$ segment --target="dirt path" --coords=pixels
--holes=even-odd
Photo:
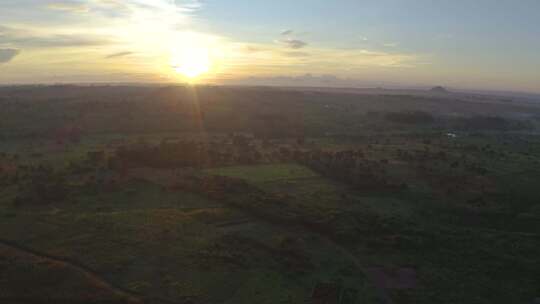
[[[103,277],[97,272],[84,265],[77,261],[64,257],[60,257],[41,252],[9,240],[0,239],[0,245],[33,257],[61,265],[74,271],[81,273],[89,282],[93,282],[101,288],[111,291],[111,292],[124,300],[119,300],[119,303],[139,304],[148,303],[165,304],[180,303],[165,299],[145,296],[119,286]],[[181,302],[184,303],[191,303],[189,302]]]

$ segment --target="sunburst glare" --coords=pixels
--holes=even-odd
[[[172,65],[175,70],[182,75],[189,79],[193,80],[204,74],[208,73],[212,67],[212,62],[210,52],[207,48],[203,47],[193,47],[189,46],[173,52],[172,57]]]

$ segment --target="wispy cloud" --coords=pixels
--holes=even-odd
[[[292,39],[288,38],[290,39],[286,39],[279,41],[287,47],[293,49],[300,49],[305,47],[309,44],[307,42],[297,39]]]
[[[105,56],[106,60],[107,59],[117,58],[120,57],[128,56],[134,53],[130,51],[125,51],[123,52],[119,52],[115,53]]]
[[[0,49],[0,64],[9,62],[15,58],[20,52],[21,51],[17,49],[13,49],[9,48],[10,49]]]
[[[179,13],[184,14],[193,13],[199,10],[203,7],[203,2],[196,0],[126,0],[120,2],[134,9],[147,9],[162,12],[166,11],[170,13]],[[99,0],[102,1],[112,1],[116,2],[119,0]]]
[[[293,34],[294,31],[290,29],[286,30],[285,30],[281,32],[281,35],[286,36]]]
[[[203,5],[203,2],[199,0],[175,0],[174,3],[177,6],[181,7],[185,10],[197,11],[198,10],[202,9]]]
[[[110,18],[126,18],[135,15],[141,15],[142,12],[147,12],[148,14],[162,19],[165,15],[170,18],[176,17],[179,20],[198,11],[203,7],[203,3],[198,0],[61,0],[51,1],[43,0],[43,2],[51,2],[44,6],[51,11],[59,11],[63,13],[85,14],[90,17],[94,16],[98,16]]]
[[[80,13],[85,13],[89,11],[90,9],[89,5],[87,3],[68,1],[64,1],[60,2],[55,2],[47,4],[46,7],[53,10],[65,11],[69,12]]]
[[[258,39],[243,38],[236,41],[234,34],[199,32],[202,21],[194,18],[203,5],[201,1],[157,0],[20,0],[34,2],[43,18],[34,19],[26,18],[21,22],[4,22],[5,26],[0,28],[0,60],[5,63],[14,59],[22,49],[25,59],[1,66],[5,72],[0,79],[49,79],[51,69],[66,79],[91,80],[105,74],[120,71],[130,76],[141,73],[178,79],[178,73],[170,67],[172,62],[184,49],[194,46],[209,50],[213,59],[213,69],[209,76],[232,75],[227,77],[243,77],[247,75],[297,75],[305,73],[306,69],[319,74],[351,75],[372,69],[416,66],[418,59],[414,56],[392,52],[371,40],[359,46],[366,49],[343,49],[323,46],[323,42],[316,40],[319,36],[290,29],[269,32],[267,43],[260,43]],[[357,36],[352,38],[355,42],[368,40]],[[0,20],[3,13],[1,9],[5,2],[0,1]],[[333,81],[328,76],[317,81]],[[113,76],[120,80],[129,76]],[[369,51],[370,47],[384,51]],[[310,40],[317,41],[313,46]],[[69,75],[81,75],[76,78]]]
[[[89,34],[51,34],[39,32],[33,30],[29,30],[6,27],[0,27],[0,45],[10,45],[22,48],[45,48],[91,46],[104,45],[112,43],[110,38],[104,36]]]

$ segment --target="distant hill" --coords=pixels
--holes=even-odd
[[[449,91],[445,88],[441,86],[436,86],[430,89],[431,92],[442,93],[449,93]]]

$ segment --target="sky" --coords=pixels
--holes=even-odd
[[[452,88],[518,91],[540,93],[540,0],[457,0],[451,1],[413,0],[203,0],[0,0],[0,84],[29,83],[162,82],[229,84],[286,84],[370,87],[374,86],[405,87],[444,85]]]

